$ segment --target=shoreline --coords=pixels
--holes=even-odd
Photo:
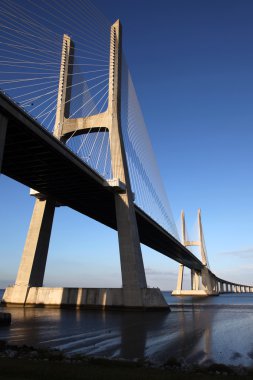
[[[189,379],[197,377],[204,379],[214,378],[222,376],[229,376],[230,379],[249,378],[253,378],[253,367],[233,366],[229,366],[219,363],[209,363],[209,365],[191,365],[187,364],[182,360],[172,357],[167,360],[163,365],[156,365],[148,360],[127,360],[122,358],[112,359],[101,357],[83,355],[83,354],[68,355],[61,350],[45,348],[39,348],[24,345],[20,346],[16,345],[9,345],[6,341],[0,340],[0,349],[1,379],[14,379],[23,378],[26,372],[38,371],[39,367],[43,367],[48,376],[52,379],[59,378],[54,376],[54,371],[63,379],[68,379],[68,372],[72,376],[74,371],[77,375],[82,372],[85,366],[85,371],[94,372],[92,379],[101,378],[100,373],[106,369],[109,376],[102,379],[116,379],[119,372],[127,375],[126,380],[130,375],[132,379],[139,379],[143,378],[148,379],[162,379],[169,375],[171,379]],[[79,378],[78,376],[73,378]]]

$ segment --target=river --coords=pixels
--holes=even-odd
[[[9,311],[12,315],[12,323],[10,327],[0,327],[0,339],[6,340],[11,344],[40,346],[60,349],[71,355],[78,353],[109,358],[146,359],[158,365],[162,365],[169,359],[173,357],[189,363],[208,365],[214,362],[219,363],[248,366],[253,366],[253,294],[229,294],[216,297],[201,298],[197,297],[172,297],[169,292],[164,292],[165,297],[171,308],[171,312],[151,311],[147,312],[127,311],[129,312],[42,308],[0,307],[1,311]]]

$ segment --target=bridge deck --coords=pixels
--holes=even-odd
[[[112,228],[117,229],[116,223],[114,197],[112,189],[106,186],[106,181],[53,136],[49,133],[7,97],[0,92],[0,111],[9,118],[3,161],[2,173],[9,177],[50,197],[58,202],[92,218]],[[192,253],[141,210],[135,206],[140,239],[142,243],[183,264],[190,268],[201,269],[202,263]]]

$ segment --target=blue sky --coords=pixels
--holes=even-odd
[[[206,242],[211,268],[218,275],[229,280],[252,284],[253,254],[253,204],[252,200],[253,186],[251,165],[252,161],[253,85],[253,22],[253,1],[216,0],[186,1],[159,0],[155,2],[147,0],[97,0],[93,3],[113,22],[119,17],[123,25],[124,48],[137,92],[175,219],[178,220],[181,209],[185,209],[189,230],[195,221],[197,209],[201,207]],[[93,221],[66,208],[61,208],[56,211],[45,281],[46,285],[85,286],[121,286],[120,268],[116,233]],[[0,255],[1,259],[0,276],[0,287],[14,282],[33,206],[28,189],[2,176],[0,180]],[[172,290],[176,283],[177,264],[157,253],[143,247],[144,262],[147,269],[148,285]]]

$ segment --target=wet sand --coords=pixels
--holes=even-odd
[[[12,312],[12,326],[0,327],[0,339],[7,340],[9,344],[28,345],[61,349],[72,355],[79,353],[94,356],[110,358],[122,358],[131,360],[140,359],[147,359],[157,365],[162,365],[169,359],[173,357],[191,364],[208,365],[213,362],[234,365],[253,366],[253,295],[243,296],[228,304],[227,296],[213,297],[213,304],[208,300],[206,306],[211,305],[213,307],[205,307],[205,301],[199,300],[188,302],[188,308],[172,307],[172,312],[135,312],[83,310],[39,308],[23,308],[19,307],[3,308],[4,311]],[[174,299],[174,303],[183,303],[178,299]]]

